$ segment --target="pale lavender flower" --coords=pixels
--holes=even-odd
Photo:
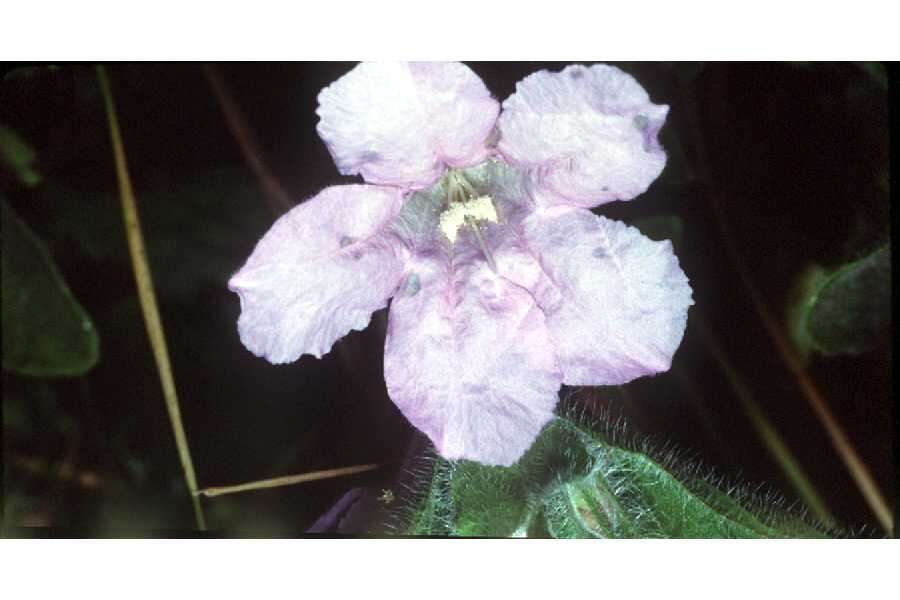
[[[228,286],[241,296],[240,337],[248,349],[274,363],[292,362],[307,353],[321,358],[342,335],[368,326],[372,312],[391,304],[383,370],[389,395],[412,424],[427,434],[443,456],[499,465],[515,464],[551,418],[561,385],[612,385],[668,370],[684,333],[692,292],[668,241],[654,243],[633,227],[592,214],[589,209],[612,200],[628,200],[644,192],[663,169],[667,157],[656,139],[669,108],[651,103],[645,90],[630,76],[613,66],[570,66],[558,73],[542,71],[524,78],[501,108],[475,73],[459,63],[392,64],[361,64],[319,93],[319,132],[343,175],[360,174],[368,184],[332,186],[278,219]]]

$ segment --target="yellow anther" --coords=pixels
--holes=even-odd
[[[472,221],[473,227],[477,227],[477,222],[482,221],[497,223],[498,219],[495,207],[490,196],[483,195],[476,198],[460,202],[453,202],[440,216],[440,229],[451,243],[454,243],[457,237],[459,228]]]

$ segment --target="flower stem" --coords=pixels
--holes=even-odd
[[[241,492],[278,487],[354,474],[374,470],[380,467],[380,464],[366,464],[311,472],[297,475],[292,475],[228,486],[212,487],[194,491],[194,495],[212,497]]]
[[[138,215],[135,198],[128,171],[125,153],[109,81],[103,65],[97,65],[96,71],[107,115],[127,237],[140,302],[150,343],[153,351],[165,401],[186,483],[191,495],[196,524],[199,530],[206,530],[204,513],[196,492],[197,486],[195,473],[182,420],[170,361],[163,328],[155,296],[154,289]]]

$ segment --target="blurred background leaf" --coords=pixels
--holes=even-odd
[[[240,263],[234,248],[252,244],[258,232],[264,231],[272,219],[262,199],[262,193],[252,175],[243,170],[225,169],[200,174],[187,180],[162,182],[150,189],[138,189],[136,193],[146,237],[148,258],[155,273],[165,274],[155,278],[155,287],[161,296],[185,301],[210,283],[224,290],[227,279]],[[86,255],[97,261],[111,261],[126,267],[130,264],[124,229],[114,194],[96,194],[56,185],[47,185],[39,191],[39,201],[54,206],[51,229],[55,237],[73,242]]]
[[[90,318],[69,290],[46,247],[16,214],[4,199],[0,198],[3,225],[2,280],[2,344],[4,369],[31,376],[69,376],[80,375],[93,367],[99,359],[99,343],[96,331]]]
[[[787,330],[794,347],[804,364],[808,367],[813,348],[813,344],[807,325],[807,317],[809,313],[810,303],[818,291],[828,279],[828,271],[819,264],[809,264],[797,277],[795,283],[788,296],[785,314],[785,319]]]
[[[888,90],[888,76],[886,67],[882,62],[861,62],[855,63],[858,67],[868,74],[871,79],[878,84],[878,86],[885,90]]]
[[[804,353],[814,350],[827,356],[843,354],[858,354],[872,350],[887,342],[892,324],[890,244],[886,244],[868,255],[829,272],[819,267],[813,267],[806,272],[800,283],[801,293],[795,300],[792,329],[795,342]]]
[[[26,187],[33,187],[41,182],[41,177],[34,165],[36,157],[32,148],[14,131],[0,122],[0,166],[17,178],[20,183]]]

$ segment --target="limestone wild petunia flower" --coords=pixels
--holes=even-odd
[[[595,215],[589,209],[613,200],[629,200],[644,192],[665,166],[666,155],[656,139],[669,107],[654,104],[633,77],[610,65],[570,66],[559,72],[540,71],[523,79],[501,107],[475,73],[460,63],[383,64],[363,62],[319,94],[318,131],[343,175],[361,175],[366,183],[330,186],[281,217],[260,241],[244,266],[228,283],[240,297],[239,336],[248,349],[276,364],[294,361],[306,353],[320,358],[344,334],[367,327],[373,312],[390,304],[383,372],[390,397],[413,425],[428,435],[441,455],[497,465],[515,464],[553,415],[561,385],[614,385],[668,370],[684,333],[692,292],[668,241],[653,242],[633,227]]]

